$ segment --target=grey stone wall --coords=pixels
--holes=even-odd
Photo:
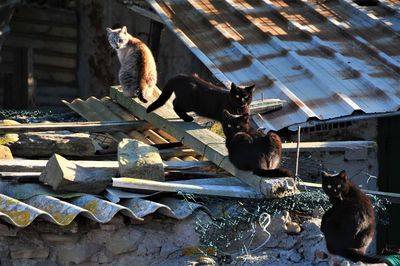
[[[153,263],[157,265],[168,265],[167,261],[172,261],[178,265],[182,265],[182,250],[188,247],[199,245],[198,237],[194,230],[195,226],[195,219],[207,219],[207,215],[202,212],[198,212],[184,220],[176,220],[168,218],[155,218],[143,224],[132,224],[129,219],[121,215],[117,215],[108,224],[100,224],[83,217],[76,219],[69,226],[61,227],[47,221],[36,221],[26,228],[18,228],[5,224],[0,224],[0,265],[82,265],[149,265]]]

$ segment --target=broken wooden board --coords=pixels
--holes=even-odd
[[[144,121],[106,121],[84,122],[72,122],[50,123],[35,123],[29,124],[7,125],[0,125],[0,134],[13,133],[33,132],[56,131],[62,131],[66,130],[72,132],[112,132],[138,130],[142,130],[146,129],[151,128],[150,124]]]
[[[293,178],[281,177],[283,178],[264,178],[254,175],[250,172],[246,171],[242,171],[233,166],[229,160],[224,138],[206,129],[195,123],[182,121],[168,105],[163,106],[151,113],[147,114],[146,111],[147,106],[161,93],[156,88],[154,98],[150,100],[148,104],[144,104],[137,99],[125,97],[119,87],[111,87],[110,93],[111,97],[121,105],[132,112],[136,116],[149,122],[156,127],[161,129],[174,136],[175,138],[194,150],[199,154],[204,156],[217,165],[238,178],[245,183],[254,188],[257,193],[261,193],[267,198],[274,198],[294,195],[297,191]]]

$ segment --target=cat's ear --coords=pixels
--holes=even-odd
[[[231,92],[233,92],[237,90],[237,85],[233,82],[232,81],[230,86]]]
[[[252,93],[255,89],[256,84],[255,84],[245,87],[245,90],[250,93]]]
[[[321,176],[322,178],[326,178],[330,176],[327,172],[323,171],[321,171]]]
[[[112,33],[112,29],[108,27],[107,26],[106,30],[108,34]]]
[[[225,109],[223,109],[223,116],[226,120],[226,118],[230,118],[232,116],[229,111],[228,111]]]
[[[347,174],[345,170],[343,170],[339,173],[339,177],[343,180],[347,180]]]
[[[121,30],[122,33],[126,34],[127,32],[127,27],[125,26],[123,26]]]

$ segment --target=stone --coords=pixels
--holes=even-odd
[[[58,243],[76,243],[79,239],[79,235],[75,234],[64,234],[46,233],[42,233],[41,236],[42,239],[47,242]]]
[[[165,181],[164,169],[163,164],[161,157],[157,148],[151,146],[134,139],[123,139],[118,146],[118,154],[119,168],[120,176],[125,177],[131,177],[159,181]]]
[[[11,143],[18,141],[18,134],[10,133],[12,134],[0,134],[0,145],[10,144]],[[5,120],[0,121],[0,125],[15,125],[20,124],[19,122],[12,120],[5,119]]]
[[[301,228],[299,224],[294,222],[290,222],[286,224],[286,228],[285,230],[287,234],[292,235],[297,235],[301,233]]]
[[[96,253],[100,251],[102,248],[102,246],[96,243],[88,243],[82,244],[72,243],[72,244],[60,246],[57,247],[57,259],[60,264],[63,264],[72,262],[77,264],[81,263],[85,261]]]
[[[23,157],[49,157],[56,153],[64,156],[85,157],[95,155],[96,150],[100,149],[99,145],[86,133],[71,133],[67,131],[65,132],[45,132],[47,133],[39,132],[25,133],[19,134],[19,140],[10,144],[9,146],[14,156]]]
[[[19,245],[17,246],[12,246],[10,249],[10,255],[11,259],[43,259],[48,257],[49,255],[49,248],[47,247],[24,247]]]
[[[54,154],[49,160],[39,178],[40,181],[49,184],[55,190],[89,193],[97,194],[104,190],[111,182],[112,178],[105,172],[100,169],[96,170],[89,170],[72,162],[57,154]]]
[[[4,224],[0,224],[0,236],[15,236],[17,235],[17,231],[18,229],[14,227]]]
[[[133,251],[137,249],[139,245],[141,240],[143,240],[145,234],[143,231],[135,230],[121,229],[111,236],[109,240],[106,243],[106,249],[110,251],[113,255],[117,255],[131,251]]]
[[[13,159],[13,156],[11,151],[9,147],[2,145],[0,145],[0,159],[4,159],[11,160]]]

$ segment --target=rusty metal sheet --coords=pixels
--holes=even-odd
[[[210,70],[220,81],[226,84],[228,80],[241,84],[257,83],[254,101],[263,98],[278,98],[287,102],[282,109],[272,113],[252,117],[257,125],[268,130],[277,130],[296,124],[305,122],[312,118],[322,120],[348,116],[356,112],[369,114],[393,112],[400,108],[400,45],[397,32],[388,23],[375,21],[367,12],[346,0],[334,1],[326,1],[322,4],[304,0],[264,0],[260,1],[242,0],[166,0],[147,0],[167,26]],[[392,20],[398,21],[398,16]]]

